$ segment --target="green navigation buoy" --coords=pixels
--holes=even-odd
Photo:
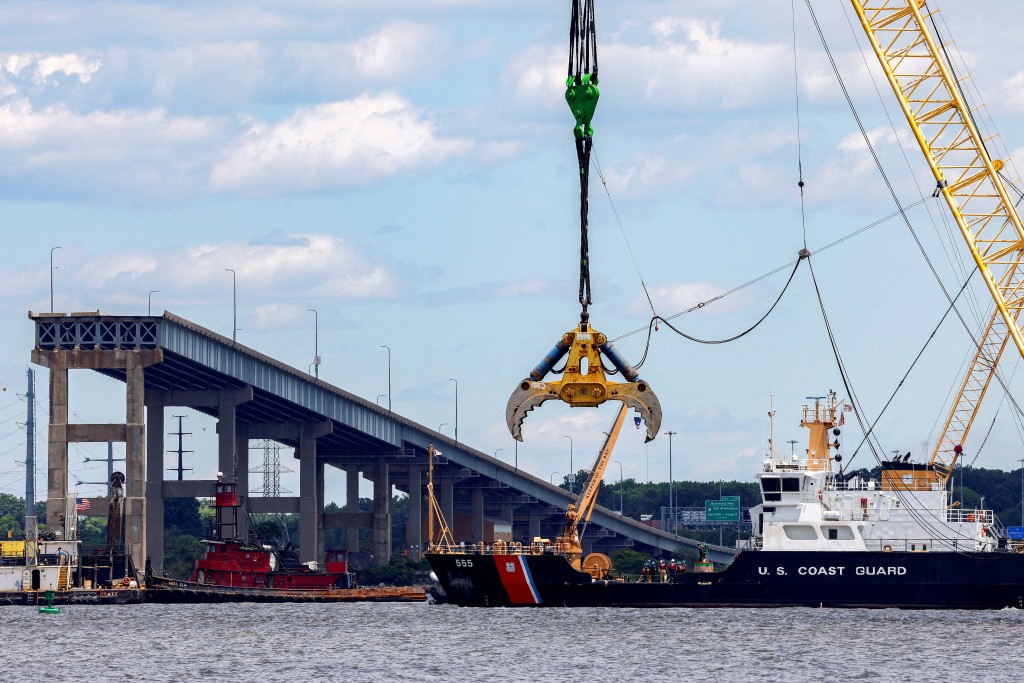
[[[61,613],[61,608],[55,606],[54,603],[56,595],[55,590],[47,590],[45,593],[46,605],[40,606],[39,605],[38,612],[42,614],[57,614]]]

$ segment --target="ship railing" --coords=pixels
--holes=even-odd
[[[991,525],[996,523],[993,510],[969,509],[958,508],[947,508],[947,521],[953,523],[979,523]]]
[[[562,552],[568,550],[567,545],[554,542],[537,542],[530,544],[515,542],[496,541],[492,543],[479,542],[475,543],[438,544],[429,547],[427,551],[442,554],[510,555],[523,554],[549,554]]]

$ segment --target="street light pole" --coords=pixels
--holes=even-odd
[[[438,428],[438,433],[442,433],[442,427],[447,425],[449,423],[441,423]]]
[[[54,268],[53,263],[53,259],[54,251],[61,248],[59,245],[50,249],[50,312],[53,313],[54,311],[53,276],[53,272]]]
[[[669,436],[669,502],[670,528],[673,528],[674,514],[673,478],[672,475],[672,437],[677,433],[673,431],[664,432]]]
[[[498,459],[498,452],[502,451],[503,449],[501,448],[499,448],[495,450],[494,455],[495,459]]]
[[[151,317],[151,308],[152,294],[159,293],[159,290],[150,290],[148,294],[148,298],[147,315]]]
[[[623,477],[623,470],[621,461],[616,460],[615,462],[619,464],[620,472],[620,501],[619,512],[624,516]]]
[[[315,377],[318,378],[318,372],[320,361],[320,357],[318,351],[318,310],[310,308],[306,310],[314,313],[314,337],[315,347],[313,364],[314,368]]]
[[[389,413],[392,409],[392,403],[391,370],[391,351],[389,346],[385,345],[381,345],[381,348],[385,348],[387,350],[388,368],[388,392],[387,396],[389,401],[388,407]]]
[[[449,378],[449,381],[453,381],[455,384],[455,426],[454,424],[455,432],[455,440],[458,444],[458,383],[457,379]]]
[[[237,343],[237,295],[236,276],[236,272],[234,269],[226,268],[225,270],[232,273],[233,295],[233,322],[232,337],[233,343]]]
[[[553,484],[553,479],[554,475],[558,474],[558,472],[552,472],[550,476],[549,477],[549,483]]]
[[[570,464],[569,483],[569,487],[570,493],[573,493],[574,483],[574,474],[575,472],[573,466],[573,441],[572,437],[567,435],[563,437],[570,440]]]
[[[376,402],[379,406],[380,404],[379,398],[380,400],[380,398],[385,396],[385,394],[379,394],[378,396],[377,394]]]

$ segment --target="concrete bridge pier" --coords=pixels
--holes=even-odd
[[[146,473],[147,469],[145,431],[145,368],[163,361],[163,351],[159,349],[37,349],[32,350],[32,361],[50,370],[49,402],[47,528],[67,534],[75,532],[66,518],[68,511],[68,444],[76,442],[124,442],[126,447],[124,520],[125,526],[125,550],[131,557],[138,571],[142,572],[147,554],[146,523]],[[124,372],[126,385],[126,411],[124,424],[69,424],[68,397],[68,371],[74,369],[115,370]]]
[[[471,533],[473,542],[480,542],[484,540],[484,492],[482,488],[473,488],[471,491]]]
[[[424,502],[422,476],[424,468],[410,465],[408,472],[408,520],[406,532],[406,544],[409,549],[409,555],[411,559],[417,560],[421,558],[423,547],[423,520],[422,515]]]
[[[164,548],[164,494],[163,490],[165,413],[162,392],[147,391],[145,400],[146,408],[146,505],[147,511],[145,535],[148,557],[155,573],[163,574]]]
[[[352,464],[346,471],[346,510],[350,520],[346,525],[346,547],[349,552],[359,552],[360,528],[354,517],[359,514],[359,485],[360,475],[359,466]]]
[[[375,471],[374,482],[373,539],[373,554],[375,566],[383,566],[389,564],[391,557],[391,517],[390,513],[391,499],[391,486],[389,478],[389,468],[388,461],[384,458],[377,458],[374,467]]]

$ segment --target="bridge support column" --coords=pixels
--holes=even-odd
[[[250,524],[248,515],[249,477],[249,442],[248,425],[244,423],[239,423],[235,419],[235,442],[234,446],[235,460],[235,470],[236,490],[245,506],[239,512],[237,519],[237,534],[239,538],[245,539],[249,538]]]
[[[408,519],[406,535],[406,544],[409,549],[409,558],[416,560],[420,559],[422,551],[422,515],[423,501],[422,478],[422,468],[410,466],[408,476],[409,497],[408,502]]]
[[[319,544],[318,533],[318,518],[322,519],[321,507],[317,498],[316,458],[317,454],[316,438],[309,430],[303,429],[299,442],[300,478],[300,520],[299,524],[300,546],[300,562],[316,561]]]
[[[144,373],[148,358],[141,355],[139,351],[128,351],[125,364],[126,376],[126,423],[125,427],[126,449],[126,479],[124,509],[125,531],[125,550],[131,557],[137,572],[143,571],[147,555],[146,532],[147,509],[146,492],[145,390]]]
[[[542,515],[533,513],[535,514],[529,514],[529,542],[532,543],[533,539],[541,536],[541,523]]]
[[[316,537],[317,541],[316,552],[317,563],[318,561],[323,567],[326,559],[325,552],[323,526],[325,475],[325,464],[322,460],[318,460],[315,465],[317,510],[316,515]]]
[[[163,574],[164,548],[164,499],[163,495],[164,461],[164,443],[165,416],[164,405],[159,395],[147,391],[146,398],[146,490],[147,515],[146,522],[146,544],[149,560],[154,571],[159,574]]]
[[[48,484],[46,521],[48,529],[63,529],[62,519],[64,512],[68,490],[68,367],[66,354],[60,351],[54,351],[50,356],[49,412],[50,416],[48,435]]]
[[[120,441],[126,443],[126,495],[124,511],[125,529],[125,549],[140,572],[146,560],[146,460],[144,393],[144,368],[163,361],[163,350],[85,349],[56,349],[46,350],[37,348],[32,351],[32,361],[50,369],[50,417],[48,459],[47,525],[49,529],[67,534],[72,531],[68,518],[68,483],[67,458],[69,442],[99,442]],[[68,373],[69,369],[123,369],[126,377],[126,414],[124,424],[68,424]]]
[[[240,496],[244,496],[246,492],[239,486],[238,471],[236,421],[236,403],[227,395],[223,395],[218,403],[218,421],[217,425],[218,441],[218,469],[224,481],[236,483],[236,493]],[[217,508],[217,528],[223,540],[239,538],[239,531],[236,521],[235,510],[230,508]],[[242,516],[240,512],[238,517]]]
[[[478,542],[484,541],[484,493],[482,489],[478,488],[473,488],[471,495],[471,508],[472,542]]]
[[[440,493],[438,503],[445,521],[454,535],[455,526],[454,513],[454,483],[451,479],[443,478],[440,482]],[[452,539],[456,541],[465,539]]]
[[[359,513],[359,485],[360,473],[357,465],[351,465],[346,472],[346,512],[351,513]],[[359,541],[360,535],[360,529],[358,525],[353,523],[347,527],[347,540],[346,547],[349,552],[358,552],[360,549]]]
[[[375,463],[373,527],[373,544],[374,566],[385,566],[390,562],[391,538],[391,518],[390,511],[391,487],[389,479],[388,462],[383,458],[378,458]]]

